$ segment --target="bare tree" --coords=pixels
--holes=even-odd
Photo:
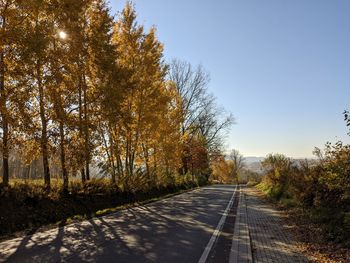
[[[217,106],[215,97],[208,93],[209,75],[200,65],[195,68],[188,62],[173,60],[170,65],[169,78],[175,85],[178,92],[182,100],[182,116],[181,131],[182,135],[188,135],[188,143],[190,143],[193,138],[198,136],[204,139],[210,157],[219,152],[222,147],[224,134],[234,122],[234,117],[230,114],[227,115],[223,109]],[[183,158],[183,173],[187,172],[188,159],[185,152]]]
[[[217,105],[214,97],[209,95],[206,99],[205,107],[203,112],[198,118],[197,124],[198,126],[198,131],[206,140],[209,152],[211,155],[217,153],[222,148],[223,144],[223,138],[225,137],[226,133],[231,126],[234,122],[234,118],[232,114],[226,114],[225,110]]]
[[[344,121],[346,122],[346,126],[349,127],[350,127],[350,115],[349,110],[345,110],[343,113],[344,117]],[[350,131],[349,129],[348,135],[350,136]]]
[[[194,69],[191,64],[187,62],[177,60],[173,60],[170,66],[169,75],[169,79],[175,84],[176,88],[182,99],[182,108],[183,120],[181,130],[184,135],[187,131],[196,129],[196,123],[201,115],[203,114],[205,109],[205,104],[208,102],[207,85],[209,82],[209,75],[204,70],[201,65]]]
[[[245,162],[244,157],[240,154],[238,150],[233,149],[230,154],[229,157],[229,158],[232,162],[233,165],[232,170],[232,178],[238,182],[238,176],[240,172],[245,166]]]

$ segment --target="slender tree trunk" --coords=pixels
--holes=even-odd
[[[116,182],[116,174],[115,170],[116,170],[114,162],[113,153],[111,153],[111,159],[112,175],[112,183],[115,184]],[[111,152],[112,150],[112,145],[111,147]]]
[[[40,110],[41,126],[41,147],[43,163],[44,175],[44,181],[45,185],[49,190],[50,186],[50,171],[48,157],[48,142],[47,127],[47,123],[45,107],[44,102],[44,89],[42,84],[41,73],[41,67],[40,60],[38,60],[37,63],[36,68],[37,80],[39,92],[39,106]]]
[[[134,169],[135,155],[136,149],[133,149],[131,154],[129,163],[130,167],[130,173],[132,177],[134,174]]]
[[[128,127],[127,129],[126,148],[125,164],[126,176],[127,174],[126,180],[128,183],[129,177],[133,176],[132,175],[132,171],[133,172],[131,163],[132,163],[131,157],[132,145],[132,134],[131,127]],[[128,105],[129,113],[133,112],[132,111],[132,104],[129,98]],[[132,92],[132,96],[133,98],[133,94]]]
[[[1,109],[0,109],[2,121],[3,137],[3,146],[2,144],[3,149],[2,153],[3,165],[3,181],[2,181],[4,185],[8,185],[9,181],[9,166],[8,162],[9,157],[8,140],[8,124],[6,104],[7,96],[5,86],[5,56],[3,46],[0,51],[0,105]],[[7,8],[9,3],[7,1],[4,7],[2,17],[1,15],[2,20],[2,24],[1,28],[3,32],[6,27],[6,17],[5,12]]]
[[[59,126],[60,136],[60,155],[61,165],[63,180],[63,189],[65,193],[68,192],[68,174],[66,166],[65,153],[65,142],[64,127],[63,120],[60,120]]]
[[[117,169],[118,178],[118,182],[120,182],[123,177],[124,179],[124,169],[123,164],[121,160],[121,153],[118,142],[114,142],[115,144],[115,150],[114,152],[117,165],[116,169]],[[118,138],[118,135],[116,135],[116,138]]]
[[[81,177],[82,181],[82,183],[85,183],[86,179],[85,174],[85,170],[83,166],[80,170]]]
[[[3,165],[3,183],[4,185],[8,185],[9,181],[9,167],[8,160],[9,156],[8,141],[8,121],[7,116],[6,101],[5,78],[5,70],[4,53],[5,52],[1,51],[0,56],[0,102],[2,123],[3,135],[3,146],[2,144],[3,149],[2,153]],[[5,18],[3,18],[3,27],[5,26],[5,22],[6,22]]]
[[[82,138],[83,136],[83,128],[82,123],[83,119],[82,116],[83,112],[82,105],[82,82],[81,77],[80,75],[79,86],[79,134],[80,136],[78,137]],[[81,175],[82,183],[85,183],[86,179],[85,175],[85,171],[83,165],[82,166],[80,170]],[[86,159],[82,156],[83,157],[82,160]]]
[[[86,160],[86,165],[85,163],[86,167],[85,166],[86,173],[86,180],[90,180],[90,176],[89,161],[89,157],[87,157]]]
[[[31,179],[31,175],[32,165],[31,163],[28,168],[28,179]]]
[[[146,175],[148,179],[149,188],[150,187],[152,186],[152,180],[150,171],[149,162],[149,157],[148,150],[145,145],[146,144],[142,143],[142,147],[144,154],[146,170]]]
[[[100,128],[100,131],[102,138],[104,146],[106,152],[109,165],[112,170],[111,173],[111,180],[114,185],[116,182],[115,168],[113,154],[113,145],[112,141],[113,141],[111,133],[109,131],[109,135],[110,145],[108,145],[104,132],[103,128]]]
[[[110,147],[110,155],[112,171],[112,183],[115,184],[116,182],[116,174],[115,170],[116,170],[115,166],[114,155],[114,143],[112,134],[109,130]]]
[[[90,160],[90,156],[89,137],[89,128],[88,121],[89,123],[88,114],[87,95],[87,89],[85,83],[84,86],[83,92],[84,98],[84,118],[85,126],[84,124],[85,131],[84,129],[85,141],[85,166],[86,176],[86,180],[90,180],[90,171],[89,166]],[[85,81],[85,77],[84,75],[84,79]]]
[[[124,188],[129,189],[129,180],[131,176],[131,174],[129,162],[130,154],[129,155],[130,147],[129,134],[127,135],[126,144],[125,161],[125,173]]]
[[[120,176],[123,176],[124,178],[124,170],[123,163],[122,163],[120,154],[119,153],[116,157],[117,161],[117,168],[119,176],[119,180],[120,180]]]
[[[154,173],[153,171],[154,175],[153,183],[156,185],[158,184],[158,170],[157,172],[158,168],[157,152],[157,148],[155,144],[153,147],[154,148],[153,159],[154,164],[153,165]]]
[[[125,164],[126,176],[128,177],[130,175],[129,166],[129,139],[127,136],[126,145],[125,150],[126,148],[125,157]]]

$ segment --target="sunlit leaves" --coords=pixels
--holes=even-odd
[[[187,62],[178,72],[176,80],[163,59],[163,44],[158,40],[155,26],[146,31],[142,24],[138,24],[136,11],[132,3],[128,2],[123,10],[116,18],[112,16],[105,0],[30,0],[25,1],[2,1],[13,5],[7,10],[1,9],[0,53],[7,56],[1,61],[2,69],[7,68],[1,93],[2,135],[7,134],[16,147],[14,155],[26,165],[40,162],[44,164],[36,174],[37,178],[44,176],[46,185],[50,186],[51,171],[60,174],[67,190],[68,177],[80,176],[83,182],[89,179],[90,166],[99,167],[102,171],[98,176],[110,176],[113,183],[130,190],[160,185],[175,181],[177,173],[190,173],[207,178],[211,172],[209,163],[214,152],[220,152],[222,133],[231,123],[231,117],[216,118],[224,112],[215,104],[215,99],[207,90],[209,76],[201,66],[193,70]],[[5,29],[4,13],[12,24]],[[188,82],[180,86],[178,80],[188,78]],[[4,120],[8,121],[10,129],[5,132]],[[186,171],[180,167],[186,159]]]

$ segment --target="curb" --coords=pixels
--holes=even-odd
[[[247,208],[246,204],[245,195],[240,191],[239,196],[239,200],[235,223],[234,229],[234,233],[231,247],[229,259],[229,263],[252,263],[253,261],[252,253],[251,242],[248,224],[247,217]]]

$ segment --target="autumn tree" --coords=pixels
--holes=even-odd
[[[74,1],[66,0],[60,2],[56,9],[57,14],[56,18],[60,32],[65,37],[58,42],[64,47],[62,66],[64,70],[62,88],[66,91],[63,102],[65,110],[61,112],[61,118],[64,122],[65,127],[61,133],[64,138],[61,145],[61,167],[68,165],[74,177],[79,169],[83,184],[86,179],[85,173],[84,142],[83,128],[84,124],[83,117],[83,92],[86,88],[86,72],[88,57],[87,46],[87,11],[92,1],[78,0]],[[67,164],[63,164],[62,154],[67,155]],[[63,144],[69,144],[70,148],[65,148]]]
[[[31,140],[38,141],[40,145],[40,155],[42,155],[44,180],[46,187],[50,188],[50,170],[49,166],[50,150],[49,136],[51,112],[51,104],[49,100],[50,88],[52,81],[51,73],[48,69],[50,64],[50,46],[52,43],[52,38],[57,35],[54,28],[53,13],[48,1],[44,0],[38,1],[30,1],[26,2],[23,9],[26,15],[24,35],[24,45],[21,57],[26,66],[22,70],[26,72],[26,80],[29,87],[28,91],[31,95],[31,98],[36,98],[30,100],[31,105],[30,109],[32,118],[26,130],[27,140]]]
[[[238,183],[240,175],[243,171],[243,169],[245,166],[244,159],[242,155],[240,154],[238,150],[232,150],[228,156],[223,155],[225,154],[220,154],[216,156],[213,159],[212,164],[213,174],[212,178],[215,180],[219,180],[221,182],[231,183],[233,182]]]
[[[115,47],[112,41],[113,18],[110,16],[108,7],[106,5],[105,1],[94,1],[87,13],[90,23],[87,29],[88,41],[88,55],[87,82],[86,80],[88,90],[84,89],[83,95],[84,111],[84,120],[85,158],[87,179],[89,179],[89,167],[92,157],[92,152],[96,145],[103,142],[97,139],[101,134],[97,133],[101,124],[106,122],[101,119],[108,120],[117,111],[119,111],[119,104],[121,96],[121,92],[119,80],[119,73],[116,61],[117,55]],[[112,182],[116,183],[115,172],[113,169],[112,178]],[[107,128],[109,126],[107,121]]]
[[[181,164],[181,140],[182,138],[180,129],[181,123],[181,98],[172,82],[166,82],[166,91],[167,101],[164,103],[165,107],[158,117],[160,121],[153,138],[153,149],[157,149],[154,152],[153,165],[156,176],[160,177],[159,181],[165,183],[172,182],[174,174],[176,175]]]
[[[159,132],[161,125],[170,125],[164,119],[168,114],[169,107],[174,101],[171,93],[165,81],[166,71],[167,67],[163,61],[163,45],[157,40],[155,28],[151,28],[149,32],[145,33],[143,27],[136,24],[136,13],[131,3],[127,3],[119,19],[114,26],[113,43],[116,48],[117,58],[116,62],[120,71],[120,83],[125,94],[120,104],[120,112],[112,116],[118,120],[109,122],[113,125],[108,141],[114,145],[114,150],[115,158],[110,155],[110,159],[116,160],[116,165],[118,172],[125,182],[125,187],[128,187],[131,180],[143,180],[147,181],[149,185],[155,184],[156,171],[159,160],[156,156],[162,156],[158,141],[160,139]],[[140,177],[140,171],[144,169],[141,167],[145,168],[145,178]],[[135,168],[139,171],[135,175]]]
[[[292,170],[292,166],[293,164],[291,159],[282,154],[270,154],[261,162],[265,175],[264,179],[265,179],[268,185],[273,185],[276,189],[276,194],[281,196],[289,186],[290,179],[290,175]]]
[[[231,182],[232,180],[231,173],[232,175],[232,160],[231,162],[227,160],[226,161],[225,155],[221,154],[216,156],[213,160],[211,164],[212,171],[212,175],[211,178],[216,181],[223,183]]]
[[[11,116],[9,104],[9,100],[10,94],[14,91],[13,86],[14,81],[13,76],[13,71],[16,61],[16,53],[18,46],[17,40],[18,34],[18,30],[17,25],[21,18],[18,18],[16,12],[18,7],[14,1],[6,0],[1,0],[0,3],[0,107],[2,138],[1,144],[3,169],[2,180],[3,184],[7,185],[9,181],[9,141],[11,132],[10,129],[10,122]]]
[[[217,105],[214,97],[207,92],[209,77],[202,67],[193,68],[189,63],[174,61],[169,67],[163,57],[163,44],[158,40],[155,26],[146,31],[143,26],[138,24],[134,6],[128,2],[116,21],[110,14],[109,8],[105,0],[44,0],[8,1],[2,0],[1,5],[0,35],[0,104],[3,164],[3,182],[7,185],[9,175],[8,162],[10,139],[14,156],[30,167],[31,163],[36,163],[35,167],[41,167],[45,185],[49,189],[52,176],[59,175],[63,180],[63,188],[67,193],[70,176],[75,177],[79,174],[83,183],[90,178],[90,168],[98,163],[105,175],[110,176],[112,183],[131,190],[146,186],[152,187],[175,182],[175,178],[180,169],[182,174],[191,173],[194,179],[200,176],[208,177],[211,171],[210,166],[211,159],[221,151],[223,134],[232,122],[232,116],[227,116]],[[43,165],[37,165],[39,157]]]
[[[114,144],[117,163],[117,168],[124,183],[125,187],[129,188],[129,181],[133,177],[134,171],[134,166],[139,137],[140,127],[137,126],[139,118],[137,106],[141,98],[135,96],[139,95],[141,86],[140,80],[141,78],[141,60],[140,51],[143,35],[143,27],[136,24],[136,13],[131,3],[127,3],[118,21],[115,23],[114,28],[112,41],[116,48],[116,52],[118,55],[116,63],[118,64],[123,74],[120,84],[126,94],[120,106],[120,114],[111,117],[119,118],[118,121],[112,121],[113,125],[111,135],[114,135],[110,141]]]

